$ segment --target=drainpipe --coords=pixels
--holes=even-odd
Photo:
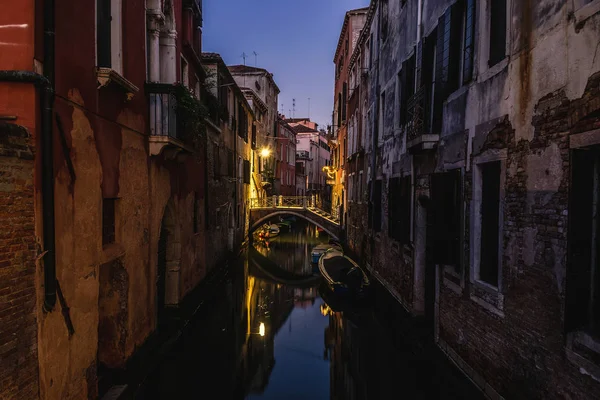
[[[43,240],[45,253],[44,260],[44,311],[48,312],[52,311],[56,303],[56,274],[55,241],[54,191],[53,152],[53,123],[52,119],[54,98],[54,0],[46,0],[44,6],[44,76],[31,71],[0,71],[0,82],[29,83],[33,84],[41,89],[41,149],[42,201]]]
[[[54,102],[55,66],[55,0],[44,0],[44,74],[50,83],[45,88],[43,97],[42,120],[42,136],[41,140],[42,150],[42,185],[43,207],[43,226],[44,246],[47,253],[44,262],[44,285],[45,289],[44,304],[44,310],[48,312],[52,311],[56,302],[56,270],[54,192],[53,149],[53,124],[52,119]]]

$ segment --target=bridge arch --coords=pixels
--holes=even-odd
[[[252,233],[266,221],[276,216],[281,215],[292,215],[300,218],[308,222],[313,224],[322,229],[333,238],[340,241],[339,235],[335,232],[332,231],[317,220],[313,218],[309,215],[305,215],[301,213],[285,210],[287,211],[274,211],[264,216],[253,222],[250,229],[250,233]]]

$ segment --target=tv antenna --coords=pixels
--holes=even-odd
[[[308,119],[310,119],[310,105],[311,99],[309,96],[308,101]]]
[[[296,109],[295,108],[296,104],[296,100],[297,99],[293,98],[292,114],[292,118],[295,118],[295,113]]]
[[[259,54],[255,51],[253,51],[253,54],[255,58],[255,67],[257,67],[257,58]]]
[[[246,53],[244,51],[241,56],[243,58],[244,66],[246,65],[246,58],[248,57]]]

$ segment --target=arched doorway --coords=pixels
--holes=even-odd
[[[157,268],[156,291],[157,317],[159,324],[164,321],[167,308],[178,304],[179,300],[179,286],[181,255],[180,232],[172,199],[165,208],[160,229],[157,252]]]

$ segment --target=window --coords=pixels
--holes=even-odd
[[[475,47],[474,44],[476,20],[475,7],[475,0],[466,0],[465,19],[464,27],[465,25],[463,48],[462,78],[462,82],[465,83],[469,82],[473,77],[474,51]]]
[[[407,123],[407,105],[410,98],[414,95],[415,89],[415,55],[414,54],[409,59],[403,62],[401,71],[400,72],[400,95],[399,93],[400,111],[399,120],[401,126]]]
[[[227,176],[230,177],[234,177],[235,159],[233,151],[229,149],[226,149],[227,159]]]
[[[182,85],[188,88],[189,88],[189,68],[188,63],[185,58],[181,55],[181,72],[180,70],[181,77],[181,81]]]
[[[348,177],[348,200],[349,202],[353,202],[354,201],[353,190],[354,183],[353,181],[354,177],[351,173]]]
[[[219,152],[220,150],[218,144],[214,143],[213,144],[212,148],[213,150],[213,178],[217,179],[221,174],[220,173],[220,156]]]
[[[373,56],[374,50],[373,52],[374,44],[373,37],[373,33],[371,33],[369,43],[368,41],[367,46],[369,54],[369,68],[372,68],[373,64]]]
[[[379,113],[378,134],[378,141],[381,141],[384,131],[385,122],[384,120],[385,116],[386,98],[386,94],[384,90],[381,95],[381,97],[379,109]]]
[[[490,0],[490,42],[489,47],[490,51],[489,58],[489,65],[490,67],[495,65],[504,59],[506,55],[507,21],[507,0]]]
[[[495,161],[478,165],[481,178],[481,194],[480,217],[481,224],[480,235],[480,253],[479,262],[478,279],[493,286],[498,286],[499,276],[500,220],[500,200],[501,178],[501,161]]]
[[[360,171],[359,173],[358,184],[358,203],[361,204],[363,200],[364,196],[363,187],[363,171]]]
[[[197,192],[194,192],[193,213],[193,232],[198,234],[199,230],[199,226],[200,222],[199,223],[199,218],[200,200]]]
[[[595,337],[600,336],[600,217],[600,148],[592,148],[574,149],[572,155],[572,178],[570,194],[569,217],[569,263],[567,273],[567,326],[570,331],[578,330],[586,332]]]
[[[434,262],[439,265],[445,265],[454,266],[457,273],[460,273],[460,234],[462,230],[461,218],[462,214],[462,204],[461,173],[459,169],[447,172],[434,174],[431,177],[432,230],[433,252]]]
[[[374,197],[372,208],[373,206],[372,217],[372,229],[376,232],[381,232],[381,224],[382,214],[381,210],[382,190],[382,180],[379,179],[375,181],[374,188]]]
[[[402,178],[391,178],[389,184],[388,209],[388,236],[402,244],[408,244],[410,241],[410,236],[412,220],[411,219],[411,177],[407,176]]]
[[[380,29],[381,35],[381,40],[384,41],[386,40],[388,34],[389,24],[388,0],[382,0],[381,3],[381,31]]]
[[[246,184],[250,184],[250,161],[248,160],[243,160],[243,183]]]
[[[115,223],[116,203],[116,199],[112,198],[103,198],[102,207],[102,242],[103,246],[110,244],[115,242]]]
[[[97,23],[96,30],[97,44],[97,63],[98,67],[110,68],[122,75],[122,26],[121,15],[122,5],[121,0],[97,0]]]
[[[342,123],[346,122],[347,116],[347,100],[348,96],[347,87],[347,82],[343,82],[342,99],[342,110],[341,108],[342,116]]]
[[[251,146],[253,150],[256,150],[257,146],[257,140],[256,142],[257,136],[257,128],[255,124],[253,122],[252,126],[251,141]]]

